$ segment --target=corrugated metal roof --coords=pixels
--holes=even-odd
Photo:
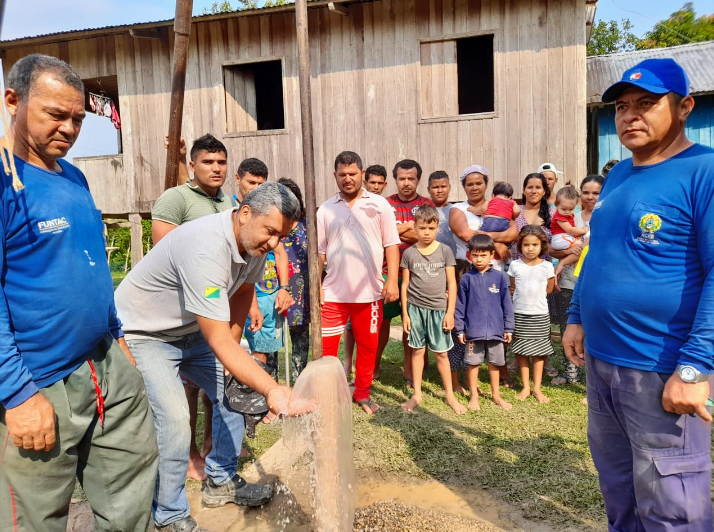
[[[620,80],[623,72],[643,60],[651,58],[672,58],[684,68],[690,78],[690,90],[691,94],[714,92],[714,41],[702,42],[666,48],[662,48],[588,57],[587,62],[587,101],[588,105],[601,103],[601,97],[605,90],[614,83]]]
[[[131,29],[142,29],[155,27],[170,26],[174,23],[172,19],[149,22],[139,22],[132,24],[117,25],[49,33],[0,41],[0,49],[20,46],[31,43],[36,44],[70,40],[74,33],[76,39],[85,38],[93,34],[114,34],[127,32]],[[294,10],[294,2],[283,6],[267,7],[261,7],[217,14],[204,14],[191,17],[193,22],[201,22],[239,16],[261,15],[275,12]],[[597,0],[586,0],[586,30],[589,37],[595,15]],[[332,3],[339,4],[367,3],[379,0],[331,0]],[[308,0],[308,8],[323,7],[328,4],[328,0]]]
[[[166,19],[168,20],[153,21],[121,25],[111,26],[105,26],[92,28],[76,29],[42,34],[19,37],[12,39],[4,40],[0,41],[0,46],[30,39],[42,39],[48,37],[60,37],[64,35],[70,35],[74,33],[85,32],[100,32],[105,31],[113,33],[117,31],[128,30],[135,27],[154,26],[161,26],[173,23],[173,19]],[[199,17],[193,17],[194,19]]]
[[[90,34],[98,34],[102,33],[113,34],[126,32],[133,28],[149,28],[173,25],[173,18],[170,19],[150,22],[141,22],[112,26],[107,26],[77,30],[71,30],[18,38],[0,41],[0,48],[6,48],[14,46],[26,41],[35,41],[52,42],[64,40],[76,33],[78,38],[83,38]],[[201,22],[239,16],[262,15],[274,12],[294,10],[294,2],[282,6],[264,7],[266,6],[223,13],[194,15],[191,22]],[[328,2],[325,0],[308,0],[308,8],[325,6]],[[336,4],[351,3],[359,3],[372,0],[330,0]]]

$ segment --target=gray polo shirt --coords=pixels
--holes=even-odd
[[[243,283],[254,284],[262,279],[265,265],[265,256],[255,257],[240,254],[233,229],[232,210],[207,216],[180,226],[168,233],[125,278],[115,292],[115,302],[127,339],[148,338],[169,342],[198,331],[196,315],[227,323],[230,319],[229,299]]]
[[[190,181],[182,185],[168,189],[157,199],[152,210],[152,219],[169,223],[178,226],[207,215],[223,212],[237,206],[232,197],[226,195],[219,189],[215,197],[209,195],[202,189]]]

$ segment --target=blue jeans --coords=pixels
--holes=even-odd
[[[137,362],[137,367],[142,374],[153,415],[158,440],[159,454],[159,469],[152,508],[153,517],[157,526],[166,526],[191,514],[185,491],[185,484],[189,462],[190,434],[188,405],[179,372],[202,388],[213,403],[213,447],[206,459],[206,474],[217,485],[225,484],[235,475],[245,428],[243,415],[232,410],[224,399],[224,369],[209,347],[201,333],[197,332],[170,343],[154,340],[131,340],[127,342]]]
[[[661,403],[665,382],[671,375],[616,366],[587,355],[588,438],[594,462],[599,473],[601,490],[604,498],[610,532],[711,532],[713,528],[711,496],[711,425],[693,415],[681,415],[665,412]]]

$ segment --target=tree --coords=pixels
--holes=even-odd
[[[629,19],[623,19],[620,24],[614,20],[606,21],[600,20],[593,26],[587,48],[587,54],[588,56],[630,51],[634,50],[638,42],[637,38],[631,31],[632,25]]]
[[[675,12],[666,20],[658,22],[651,31],[647,32],[642,40],[638,42],[637,49],[646,49],[667,47],[710,40],[714,40],[714,14],[697,17],[692,2],[686,2],[682,8]]]
[[[214,1],[210,8],[204,8],[203,13],[205,15],[211,14],[228,13],[230,12],[248,9],[254,9],[258,8],[256,0],[239,0],[239,5],[234,9],[232,6],[230,1],[225,0],[221,1]]]

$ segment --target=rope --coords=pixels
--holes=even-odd
[[[15,164],[13,150],[13,143],[10,139],[9,134],[10,130],[8,126],[9,120],[6,114],[8,112],[4,102],[0,113],[5,137],[0,139],[0,151],[2,155],[3,168],[6,174],[12,174],[12,185],[15,192],[19,192],[25,188],[18,175]],[[5,90],[4,83],[0,76],[0,94],[4,94]],[[0,61],[0,70],[2,67],[2,61]],[[6,148],[7,154],[5,152]]]
[[[15,164],[12,148],[12,143],[8,134],[9,130],[8,125],[8,120],[6,116],[6,108],[4,104],[0,113],[4,130],[6,135],[3,140],[4,148],[7,149],[7,161],[5,151],[6,150],[0,149],[3,153],[2,157],[4,170],[7,174],[12,173],[12,181],[13,189],[17,192],[24,189],[24,186],[18,176]],[[8,159],[10,168],[8,170]]]
[[[104,429],[104,400],[101,389],[98,382],[94,365],[89,358],[87,361],[90,367],[91,375],[95,388],[97,408],[102,429]]]

